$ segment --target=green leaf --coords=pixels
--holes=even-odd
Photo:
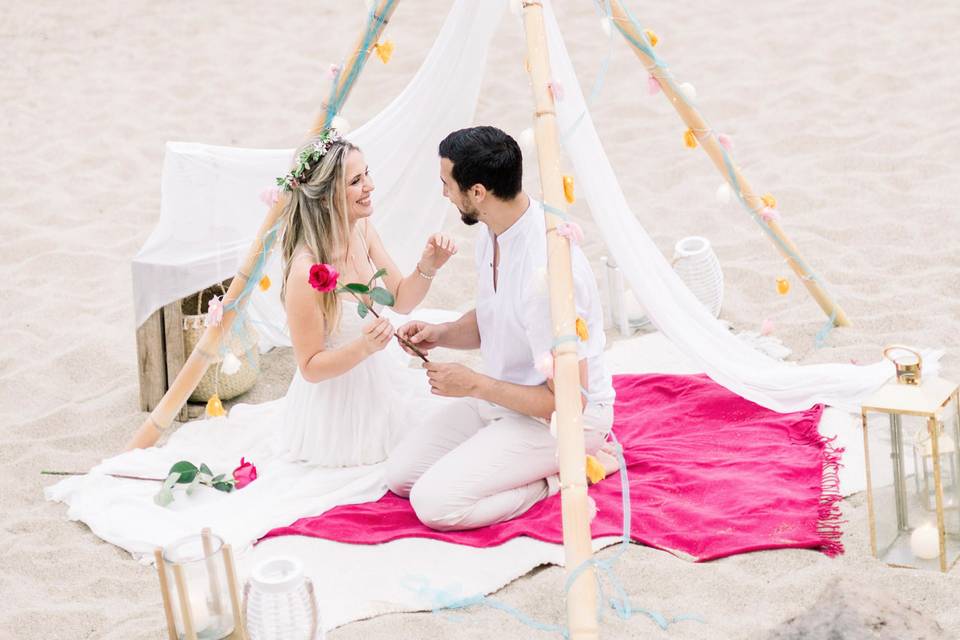
[[[360,318],[365,318],[369,310],[369,308],[363,303],[358,303],[357,307],[357,311]]]
[[[188,484],[193,481],[194,478],[198,471],[197,467],[188,461],[181,461],[174,464],[171,468],[169,473],[171,474],[176,472],[180,474],[179,483]]]
[[[345,285],[345,288],[351,291],[362,294],[366,294],[370,292],[370,288],[366,285],[359,283],[349,283]]]
[[[214,476],[211,480],[211,484],[215,484],[219,482],[224,478],[225,474],[220,474],[216,476]]]
[[[166,507],[172,502],[174,498],[172,493],[170,489],[162,488],[154,497],[154,503],[162,507]]]
[[[371,286],[374,281],[388,273],[387,269],[382,268],[377,270],[371,278],[369,282]]]
[[[386,306],[393,306],[395,302],[395,299],[392,293],[386,289],[381,287],[376,287],[370,291],[371,298],[376,302]]]
[[[224,481],[220,482],[214,483],[213,488],[225,492],[232,492],[234,488],[233,483]]]
[[[205,463],[201,463],[199,470],[200,470],[200,473],[210,476],[214,475],[210,469]]]
[[[181,474],[177,472],[171,472],[168,476],[164,481],[162,485],[162,489],[171,490],[177,484],[181,477]]]

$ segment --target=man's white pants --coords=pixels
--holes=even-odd
[[[408,434],[391,453],[387,463],[387,482],[390,490],[402,497],[408,497],[418,517],[425,525],[437,530],[454,530],[480,527],[519,516],[540,500],[559,491],[557,443],[544,421],[512,411],[491,403],[470,398],[454,400],[426,419],[422,426]],[[591,405],[585,410],[583,418],[586,452],[593,454],[602,446],[613,421],[613,405]]]

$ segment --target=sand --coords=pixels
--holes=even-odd
[[[66,517],[64,505],[43,502],[41,468],[84,470],[119,449],[140,421],[129,263],[158,218],[160,171],[164,141],[185,140],[249,147],[292,147],[299,141],[323,95],[322,70],[349,48],[362,21],[361,2],[153,3],[92,0],[83,3],[43,2],[8,4],[0,17],[0,163],[0,463],[0,638],[147,640],[164,638],[155,574]],[[960,5],[944,0],[919,3],[858,0],[830,3],[693,0],[682,3],[630,3],[638,17],[662,37],[658,49],[681,80],[695,83],[701,108],[716,128],[733,135],[742,169],[757,189],[776,194],[787,230],[855,322],[817,351],[812,339],[824,316],[797,284],[787,297],[776,294],[775,279],[788,271],[744,212],[714,201],[720,178],[702,153],[682,147],[682,126],[662,97],[647,97],[645,74],[622,42],[614,40],[609,74],[593,111],[603,141],[636,213],[667,256],[678,238],[696,233],[712,240],[728,281],[722,316],[739,329],[757,329],[767,316],[800,363],[875,359],[890,341],[947,348],[943,375],[960,378],[956,347],[960,326],[960,184],[955,169],[960,132],[957,112]],[[607,614],[602,637],[759,638],[815,606],[826,585],[838,578],[868,584],[887,598],[918,611],[949,638],[960,637],[960,569],[946,576],[886,568],[868,556],[865,498],[861,493],[844,502],[846,555],[834,561],[811,551],[772,551],[695,565],[636,545],[619,564],[619,573],[635,604],[673,615],[698,614],[705,622],[683,622],[664,632],[643,616],[625,622]],[[404,0],[388,30],[397,47],[389,66],[372,61],[345,109],[346,117],[359,124],[380,110],[410,79],[432,41],[451,1]],[[530,104],[519,25],[508,14],[494,42],[476,119],[516,133],[529,124]],[[331,639],[537,637],[501,613],[481,609],[454,621],[428,614],[396,615],[349,625],[330,634]],[[609,47],[587,0],[557,0],[558,16],[584,87],[589,88]],[[504,601],[555,622],[562,618],[562,572],[554,567],[523,577],[497,594]],[[472,296],[469,239],[453,217],[447,227],[465,246],[426,303],[461,308]],[[289,351],[267,355],[264,376],[247,401],[281,396],[292,370]],[[594,261],[604,252],[593,239],[585,247]],[[532,165],[526,187],[538,194]]]

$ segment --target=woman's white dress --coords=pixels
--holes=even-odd
[[[342,375],[316,383],[305,381],[298,368],[293,378],[285,400],[281,439],[291,459],[331,467],[365,465],[382,461],[410,421],[410,408],[420,400],[430,402],[423,372],[399,364],[395,353],[389,353],[386,349],[373,354]],[[362,328],[373,316],[361,319],[357,313],[357,303],[343,298],[338,329],[326,339],[325,349],[330,350],[341,348],[361,335]]]

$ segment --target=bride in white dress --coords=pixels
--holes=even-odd
[[[339,273],[338,285],[370,282],[379,269],[386,272],[375,284],[388,290],[395,297],[394,312],[409,313],[423,300],[436,273],[458,249],[453,242],[442,234],[431,235],[414,272],[402,278],[369,218],[373,212],[370,196],[375,187],[361,150],[339,136],[327,134],[309,140],[294,156],[300,160],[285,182],[291,192],[284,214],[286,223],[282,244],[284,280],[282,293],[297,369],[285,400],[281,439],[291,459],[330,467],[372,464],[384,460],[403,426],[410,424],[405,409],[414,406],[408,393],[410,372],[400,369],[384,350],[393,337],[394,328],[386,318],[359,317],[360,302],[378,312],[381,307],[365,296],[356,299],[345,294],[318,291],[310,282],[311,266],[326,263]],[[303,161],[304,154],[324,152],[318,161]]]

